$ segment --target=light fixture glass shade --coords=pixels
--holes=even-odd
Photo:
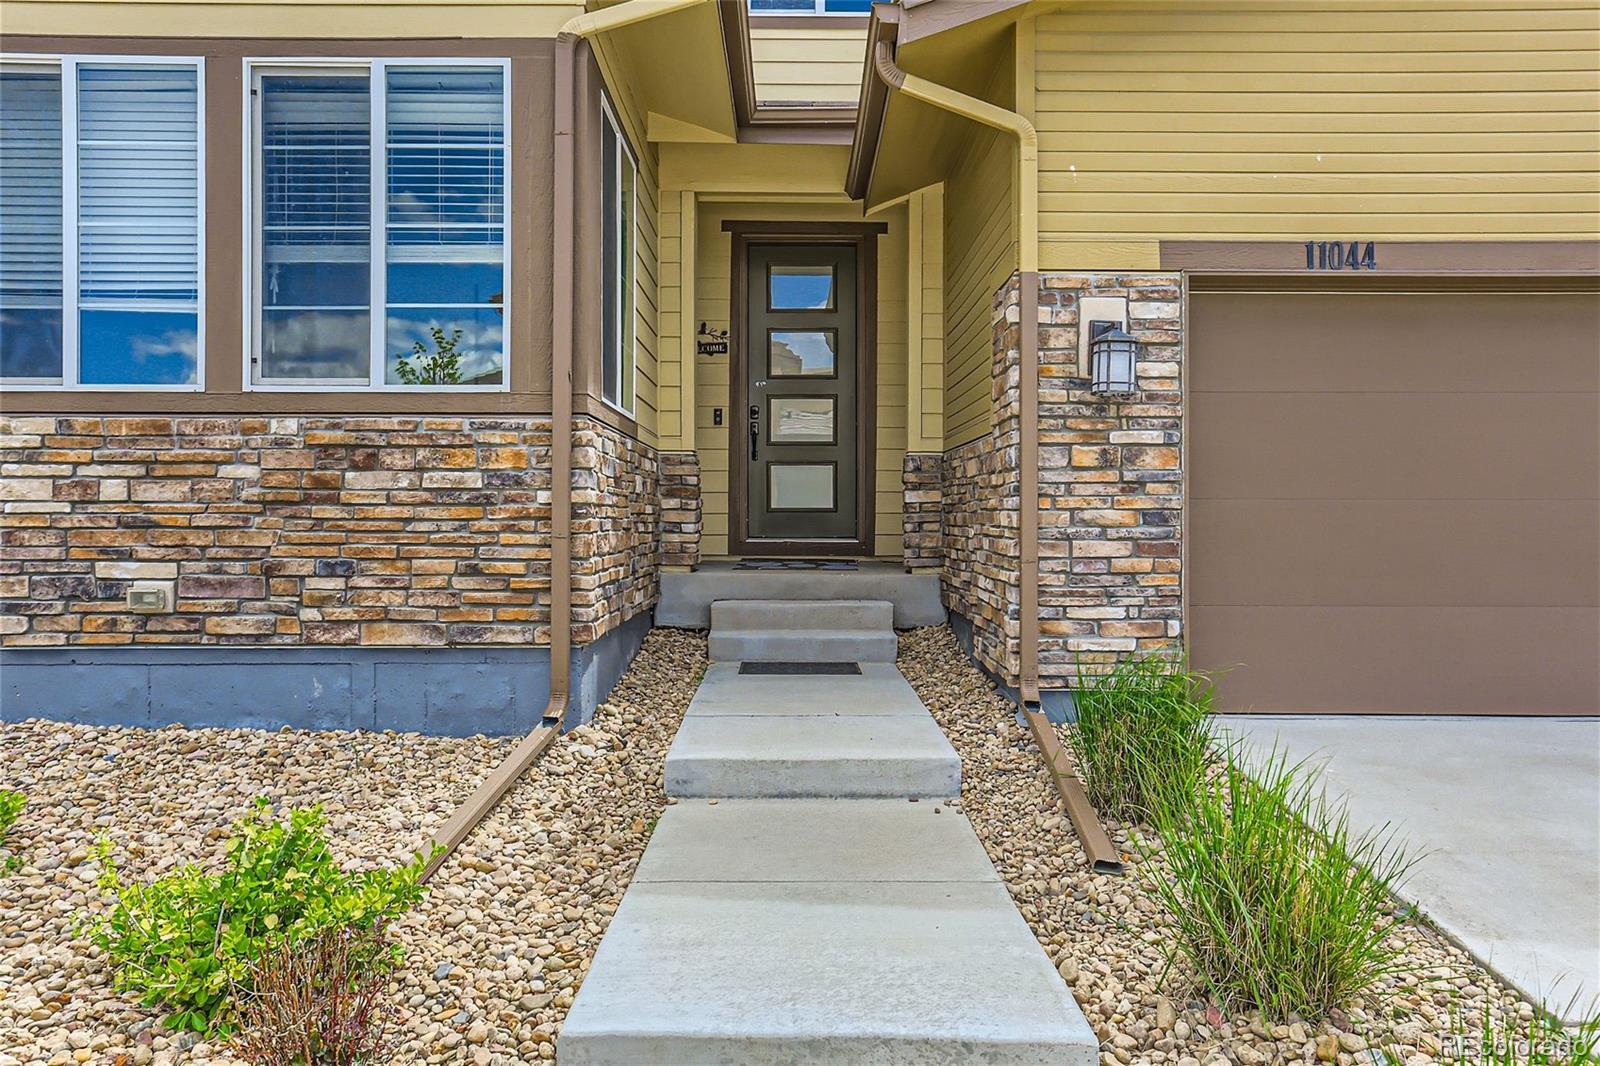
[[[1091,392],[1096,395],[1129,395],[1137,392],[1136,369],[1139,341],[1115,323],[1094,323],[1097,330],[1091,342]]]

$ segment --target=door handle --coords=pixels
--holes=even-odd
[[[751,460],[756,461],[759,457],[758,452],[760,436],[760,405],[751,405],[750,410],[750,430]]]

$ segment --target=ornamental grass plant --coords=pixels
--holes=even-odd
[[[1207,718],[1211,708],[1213,687],[1209,676],[1191,671],[1183,660],[1149,656],[1125,660],[1107,674],[1080,674],[1074,695],[1076,722],[1068,738],[1088,796],[1102,814],[1128,823],[1148,819],[1153,799],[1159,792],[1179,787],[1196,787],[1207,762],[1210,741]]]
[[[1292,763],[1276,749],[1247,767],[1237,743],[1223,747],[1219,763],[1196,784],[1174,778],[1150,795],[1150,821],[1161,843],[1145,841],[1145,857],[1163,860],[1141,864],[1147,887],[1173,918],[1171,952],[1186,961],[1217,1002],[1231,1008],[1258,1009],[1269,1017],[1319,1017],[1348,1003],[1394,969],[1399,949],[1387,936],[1397,905],[1392,892],[1415,861],[1388,825],[1367,831],[1353,827],[1345,807],[1329,802],[1314,770],[1303,762]]]

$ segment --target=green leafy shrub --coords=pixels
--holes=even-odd
[[[19,791],[0,789],[0,846],[4,846],[11,828],[17,820],[27,803],[26,795]],[[18,868],[21,864],[21,858],[0,847],[0,874],[8,873]]]
[[[398,357],[396,372],[403,384],[418,385],[461,384],[460,355],[457,349],[462,333],[460,329],[453,330],[448,334],[440,327],[434,326],[429,328],[435,349],[432,353],[423,341],[414,342],[411,356],[402,355]]]
[[[232,1049],[247,1062],[262,1066],[346,1066],[379,1061],[385,1053],[385,969],[372,963],[386,953],[380,924],[364,929],[326,929],[299,943],[279,945],[265,952],[251,968],[252,990],[239,1003],[239,1034]]]
[[[111,957],[117,989],[136,993],[145,1006],[166,1008],[165,1025],[215,1036],[233,1031],[235,996],[250,992],[254,965],[267,952],[303,942],[328,929],[371,929],[411,908],[425,892],[419,881],[426,859],[421,855],[398,869],[348,872],[336,865],[329,848],[320,807],[290,810],[286,822],[274,820],[268,800],[261,798],[251,815],[233,825],[223,872],[212,874],[193,864],[147,884],[126,884],[119,878],[108,841],[102,841],[100,889],[115,898],[110,910],[86,923],[91,938]],[[398,962],[398,947],[390,958],[373,960],[375,966]]]
[[[1214,773],[1203,776],[1197,788],[1176,787],[1158,792],[1152,807],[1152,825],[1160,836],[1165,863],[1141,863],[1147,885],[1175,920],[1172,950],[1184,956],[1220,1003],[1242,1009],[1257,1008],[1271,1016],[1319,1016],[1347,1002],[1393,968],[1397,950],[1384,942],[1393,909],[1392,889],[1413,863],[1388,827],[1361,832],[1352,827],[1344,808],[1329,804],[1315,776],[1304,763],[1291,764],[1275,750],[1246,773],[1237,746],[1229,746]],[[1145,841],[1146,858],[1156,850]]]
[[[1195,787],[1206,763],[1209,741],[1207,718],[1212,704],[1212,682],[1205,675],[1190,671],[1183,661],[1157,657],[1126,659],[1104,675],[1081,675],[1074,696],[1076,723],[1068,737],[1088,795],[1101,814],[1128,822],[1148,817],[1157,791]]]

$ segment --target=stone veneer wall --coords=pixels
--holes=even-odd
[[[903,466],[903,564],[910,571],[939,569],[942,557],[942,502],[943,456],[938,453],[909,452],[905,456]]]
[[[699,565],[701,557],[702,506],[699,456],[692,452],[662,452],[660,456],[661,530],[661,564],[665,567],[691,569]]]
[[[418,417],[180,418],[0,417],[0,547],[0,631],[7,647],[186,644],[423,646],[549,645],[550,419]],[[659,556],[657,460],[653,450],[593,420],[579,419],[574,437],[574,643],[587,644],[654,606]],[[175,580],[176,611],[159,614],[131,614],[123,601],[131,580]]]
[[[1040,664],[1042,689],[1070,689],[1079,669],[1100,670],[1129,655],[1174,653],[1181,649],[1183,457],[1182,361],[1183,337],[1181,276],[1162,274],[1044,274],[1040,278]],[[1018,278],[1013,275],[993,301],[992,419],[988,436],[945,452],[943,468],[943,586],[946,606],[970,622],[974,656],[1008,686],[1019,680],[1020,624],[1018,525]],[[1130,399],[1105,400],[1093,396],[1078,369],[1078,300],[1085,296],[1121,296],[1129,299],[1129,329],[1144,344],[1137,370],[1139,393]]]
[[[943,523],[941,589],[946,608],[970,622],[974,658],[986,669],[1014,687],[1018,679],[1020,656],[1020,610],[1018,517],[1020,418],[1018,395],[1018,315],[1017,286],[1015,276],[998,292],[992,305],[991,418],[987,435],[943,453],[942,486]]]
[[[1040,306],[1041,686],[1048,689],[1070,688],[1079,669],[1096,673],[1131,655],[1176,653],[1181,650],[1182,588],[1183,431],[1182,376],[1183,355],[1182,280],[1178,274],[1083,274],[1042,274]],[[1130,332],[1141,341],[1136,396],[1111,401],[1093,396],[1078,366],[1078,300],[1090,296],[1127,297]]]

